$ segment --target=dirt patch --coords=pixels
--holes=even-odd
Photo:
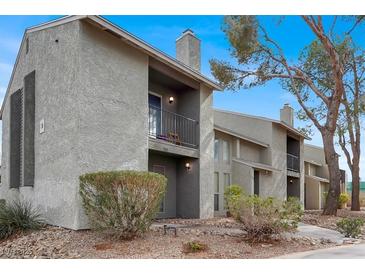
[[[315,244],[309,239],[284,239],[262,244],[248,244],[240,234],[226,232],[239,230],[240,225],[230,218],[215,218],[208,220],[169,220],[170,224],[185,226],[184,228],[177,228],[177,237],[172,233],[164,234],[162,221],[142,237],[127,241],[113,241],[110,237],[88,230],[76,231],[49,226],[42,230],[20,235],[0,243],[0,258],[267,258],[302,251],[328,247],[332,243],[319,243]],[[189,253],[184,252],[184,244],[189,242],[198,242],[206,245],[205,251]],[[216,233],[217,230],[224,233]]]

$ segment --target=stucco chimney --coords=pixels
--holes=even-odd
[[[292,127],[294,127],[294,111],[290,104],[286,103],[280,111],[280,120],[288,125]]]
[[[195,35],[193,31],[189,29],[188,29],[183,32],[181,37],[179,37],[176,41],[176,57],[177,59],[190,67],[195,70],[200,71],[201,65],[200,41]]]

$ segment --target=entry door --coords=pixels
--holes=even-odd
[[[162,118],[161,105],[161,97],[153,94],[149,93],[149,135],[154,136],[152,137],[157,137],[162,134],[161,133],[161,122]]]
[[[152,171],[156,173],[158,173],[165,176],[165,166],[157,165],[153,165]],[[159,213],[164,213],[165,211],[165,196],[164,196],[161,202],[159,209]]]
[[[255,170],[254,173],[254,194],[258,196],[259,196],[259,171]]]

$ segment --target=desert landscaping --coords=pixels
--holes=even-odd
[[[214,218],[208,220],[174,219],[159,220],[152,225],[150,230],[144,236],[130,240],[114,240],[108,235],[89,230],[75,231],[58,227],[47,226],[40,230],[20,233],[0,242],[0,258],[68,258],[73,259],[82,258],[207,258],[224,259],[269,258],[297,252],[325,248],[335,246],[337,244],[324,239],[320,240],[308,237],[282,237],[266,243],[250,243],[245,240],[245,232],[240,229],[241,225],[232,218]],[[321,216],[319,211],[305,212],[303,222],[328,228],[335,229],[335,224],[340,218],[361,214],[365,219],[365,213],[352,213],[347,210],[339,210],[338,217]],[[190,243],[197,243],[203,246],[203,250],[187,250],[186,245]],[[165,234],[164,225],[168,225],[171,229],[167,229]],[[364,230],[361,238],[365,239]],[[170,227],[176,227],[176,237],[175,230]]]

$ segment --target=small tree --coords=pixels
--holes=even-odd
[[[236,60],[239,65],[233,65],[227,62],[216,60],[211,60],[211,71],[224,87],[232,89],[247,88],[263,84],[273,79],[280,79],[283,87],[294,94],[302,109],[302,117],[311,121],[321,134],[324,146],[325,156],[329,168],[330,186],[323,214],[332,215],[337,214],[338,198],[340,191],[340,173],[338,155],[335,150],[334,134],[336,130],[339,110],[345,87],[343,79],[345,71],[344,60],[348,55],[344,49],[348,43],[348,36],[334,39],[333,31],[338,17],[334,17],[330,30],[325,29],[322,20],[322,16],[300,16],[312,32],[315,38],[310,44],[303,49],[297,61],[289,62],[279,44],[271,38],[266,30],[255,16],[226,16],[223,25],[223,29],[231,45],[231,54]],[[360,24],[364,17],[357,17],[351,24],[350,32]]]

